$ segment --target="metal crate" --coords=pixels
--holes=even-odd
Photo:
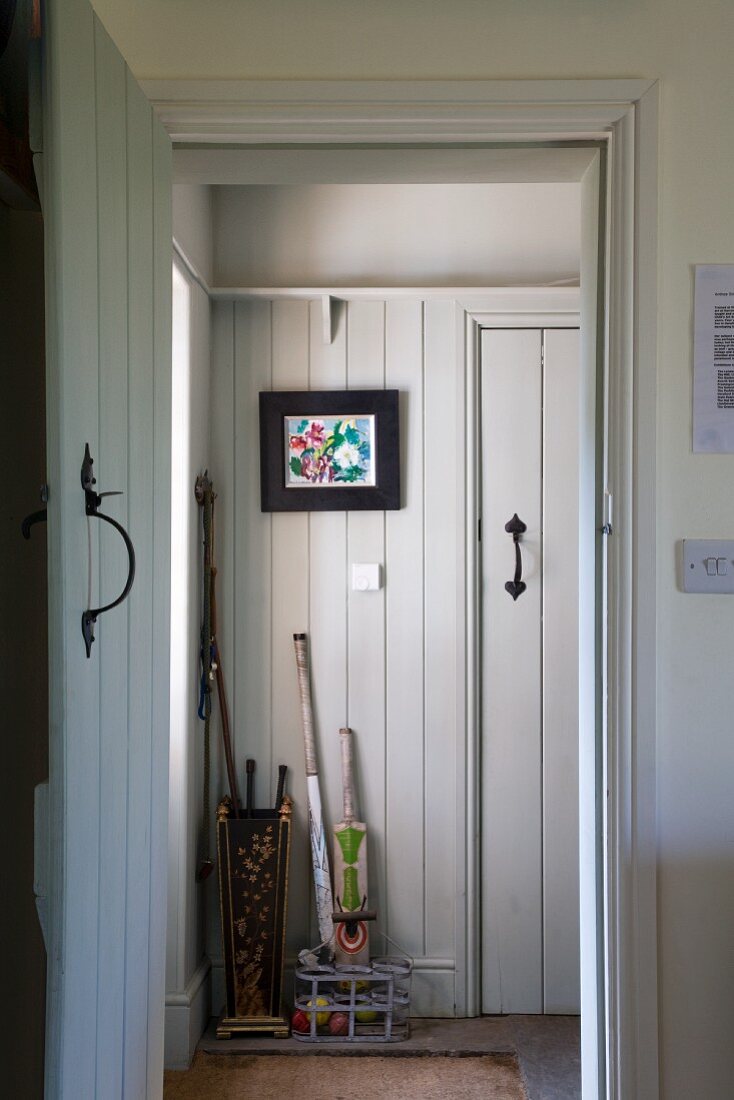
[[[370,966],[297,966],[294,978],[294,1006],[305,1015],[309,1030],[301,1032],[292,1027],[292,1036],[302,1042],[333,1044],[349,1042],[398,1042],[408,1038],[410,1029],[410,986],[413,961],[405,956],[392,955],[372,959]],[[336,1016],[343,1016],[338,1033],[332,1030]]]

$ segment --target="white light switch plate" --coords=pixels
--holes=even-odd
[[[375,591],[380,589],[381,585],[381,570],[379,564],[367,563],[353,563],[352,570],[352,589],[355,591]]]
[[[682,586],[685,593],[734,594],[734,540],[703,540],[685,539],[683,543],[682,566]]]

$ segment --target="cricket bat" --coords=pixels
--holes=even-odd
[[[337,897],[337,904],[344,912],[355,913],[365,910],[367,893],[367,840],[365,823],[355,820],[355,800],[354,795],[352,730],[343,727],[340,731],[343,797],[343,821],[334,826],[334,890]],[[336,962],[369,965],[369,939],[367,925],[364,919],[355,919],[351,921],[338,921],[336,925],[335,942]]]
[[[323,821],[313,721],[307,643],[306,634],[293,634],[294,641],[305,752],[310,840],[317,915],[320,941],[329,948],[329,956],[333,958],[334,946],[333,901],[325,827]]]

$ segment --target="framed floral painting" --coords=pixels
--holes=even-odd
[[[263,511],[285,511],[395,509],[400,507],[399,432],[399,395],[397,390],[348,391],[262,392],[260,399],[261,506]]]

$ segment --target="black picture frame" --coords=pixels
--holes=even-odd
[[[259,396],[260,438],[261,509],[265,512],[282,511],[328,511],[397,510],[400,505],[399,390],[350,390],[346,391],[289,391],[261,392]],[[342,416],[374,416],[375,460],[375,484],[367,486],[319,485],[306,486],[286,484],[286,418],[305,417]]]

